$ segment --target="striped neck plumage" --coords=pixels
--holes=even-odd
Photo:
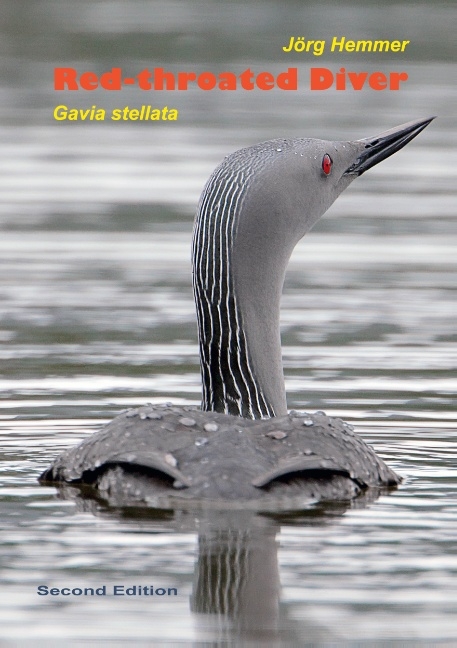
[[[426,127],[432,117],[402,125],[374,137],[355,141],[331,141],[303,138],[270,140],[232,153],[214,171],[202,193],[195,221],[193,245],[193,284],[198,317],[203,393],[203,409],[252,418],[286,415],[287,409],[282,363],[279,318],[280,302],[286,269],[294,247],[355,178],[401,148]]]
[[[202,409],[206,411],[215,411],[253,419],[266,418],[284,413],[286,409],[279,334],[279,294],[277,298],[277,317],[273,314],[273,339],[269,340],[268,335],[261,332],[262,323],[256,324],[256,316],[250,308],[250,299],[239,294],[242,265],[237,259],[236,248],[239,244],[240,220],[253,172],[252,160],[239,155],[222,163],[211,176],[202,194],[196,215],[193,238],[193,286],[197,312],[202,380],[203,386]],[[265,384],[272,372],[260,370],[276,355],[276,361],[279,353],[279,373],[272,385]],[[280,394],[272,395],[277,382]],[[265,352],[266,358],[259,357]]]

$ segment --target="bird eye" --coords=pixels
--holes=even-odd
[[[328,175],[330,174],[332,168],[333,162],[329,154],[325,154],[323,157],[322,162],[322,169],[325,174]]]

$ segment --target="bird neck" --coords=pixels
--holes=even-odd
[[[243,166],[242,159],[237,166],[237,175],[223,164],[216,170],[203,191],[195,221],[193,241],[193,286],[197,312],[203,392],[202,410],[215,411],[255,419],[281,415],[287,412],[282,362],[279,323],[280,300],[286,263],[277,265],[269,254],[261,254],[262,258],[254,258],[250,248],[252,235],[243,229],[242,211],[250,172],[249,165]]]

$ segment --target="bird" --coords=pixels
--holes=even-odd
[[[350,141],[331,141],[308,138],[274,139],[243,148],[225,157],[208,179],[199,201],[194,224],[192,244],[192,278],[197,317],[201,373],[203,390],[201,408],[163,404],[128,409],[76,446],[59,455],[38,479],[44,484],[56,484],[61,488],[88,488],[111,506],[145,506],[165,509],[195,507],[276,512],[305,509],[317,502],[349,502],[371,489],[380,492],[397,487],[402,480],[346,422],[319,412],[311,413],[287,409],[280,339],[280,301],[288,260],[298,241],[309,231],[353,180],[405,146],[434,120],[434,116],[405,123],[373,137]]]

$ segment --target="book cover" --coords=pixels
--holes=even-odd
[[[0,337],[1,437],[0,515],[1,545],[0,637],[2,645],[263,645],[270,646],[451,645],[457,639],[455,566],[456,354],[455,51],[455,6],[448,2],[277,2],[97,0],[3,0],[1,7]],[[130,422],[111,445],[109,458],[93,456],[93,475],[104,466],[141,464],[151,480],[160,474],[180,498],[193,484],[171,450],[142,451],[142,429],[160,419],[158,407],[169,401],[184,412],[173,434],[192,439],[193,456],[209,485],[217,483],[223,506],[183,505],[144,499],[136,471],[128,485],[106,478],[102,488],[37,481],[57,457],[89,438],[122,411]],[[362,468],[335,456],[337,442],[343,456],[352,443],[352,428],[402,480],[372,487]],[[238,415],[240,423],[214,443],[220,419],[202,419],[203,434],[194,432],[205,412],[193,412],[203,399],[204,409]],[[240,475],[252,471],[248,488],[270,490],[277,504],[260,510],[246,501]],[[309,439],[322,428],[327,450],[301,444],[295,464],[289,456],[298,426]],[[297,506],[293,495],[306,474],[315,480],[306,505]],[[218,293],[215,278],[228,276],[227,262],[236,267],[234,284]],[[260,419],[262,444],[245,443],[253,419]],[[286,429],[270,421],[287,407],[294,422]],[[246,226],[216,219],[243,211],[251,219]],[[210,247],[206,221],[193,223],[195,214],[214,214]],[[334,494],[318,495],[329,473]],[[230,304],[244,302],[241,325]],[[277,453],[279,465],[266,469],[270,453]],[[210,353],[228,349],[227,363]],[[240,253],[231,252],[235,226]],[[255,205],[245,187],[257,186]],[[295,229],[302,209],[304,230]]]

